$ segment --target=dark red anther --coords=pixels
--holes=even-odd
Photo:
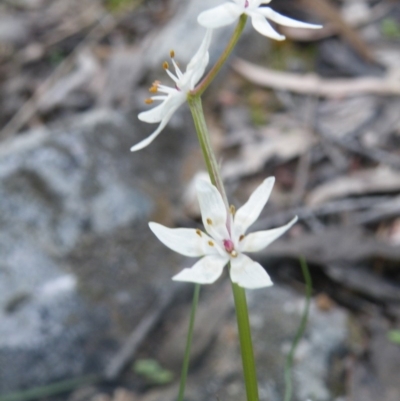
[[[223,243],[224,246],[226,251],[229,253],[231,253],[234,249],[234,244],[229,238],[228,240],[224,240]]]

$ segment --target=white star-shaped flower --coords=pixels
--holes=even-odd
[[[246,14],[251,18],[254,29],[263,35],[278,40],[284,40],[286,37],[276,32],[268,22],[266,18],[271,20],[281,25],[292,27],[318,29],[323,26],[301,22],[284,16],[274,11],[269,7],[259,7],[263,4],[268,4],[272,0],[232,0],[232,2],[228,2],[203,12],[198,16],[198,20],[199,24],[207,28],[213,29],[228,25],[237,20],[242,14]]]
[[[175,71],[175,76],[169,69],[168,63],[164,62],[163,66],[167,73],[174,82],[176,87],[170,87],[163,85],[158,81],[155,81],[150,89],[150,93],[161,93],[162,95],[153,96],[145,101],[150,105],[155,100],[161,100],[162,103],[150,110],[141,113],[137,116],[140,120],[149,123],[160,123],[157,129],[148,137],[131,148],[131,151],[136,151],[142,149],[150,144],[159,134],[167,124],[174,113],[186,100],[188,93],[193,90],[204,73],[209,61],[209,55],[208,50],[211,40],[212,30],[208,29],[199,49],[190,61],[184,74],[180,69],[174,59],[174,53],[172,50],[170,54]]]
[[[242,287],[251,289],[271,286],[272,282],[269,276],[261,265],[248,257],[242,252],[255,252],[260,251],[282,235],[297,221],[297,216],[286,225],[278,228],[246,234],[247,229],[256,221],[268,199],[274,184],[274,178],[270,177],[263,182],[252,194],[247,202],[233,214],[232,211],[228,211],[220,194],[216,187],[204,180],[198,180],[196,184],[197,194],[203,223],[207,234],[198,229],[178,228],[172,229],[154,222],[148,223],[151,229],[161,242],[174,251],[189,257],[203,257],[190,268],[186,268],[172,278],[173,280],[207,284],[215,282],[222,273],[224,266],[229,262],[231,263],[230,274],[231,280]]]

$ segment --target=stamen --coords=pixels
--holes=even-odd
[[[234,250],[230,253],[232,257],[236,258],[238,255],[238,253]]]
[[[170,54],[171,59],[173,59],[175,57],[175,53],[173,49],[172,51],[171,49]]]
[[[202,237],[202,234],[200,230],[198,229],[196,229],[196,234],[200,237]]]
[[[153,99],[149,98],[148,98],[144,100],[145,104],[149,104],[148,105],[153,103],[154,102]]]
[[[209,246],[214,246],[214,243],[212,241],[208,241]]]
[[[230,209],[229,209],[231,214],[234,216],[236,212],[235,206],[234,205],[230,205]]]
[[[169,66],[168,62],[165,61],[162,66],[164,68],[162,69],[168,70],[169,68]]]
[[[208,223],[206,224],[212,225],[213,223],[211,219],[209,218],[207,218],[206,222]]]
[[[244,235],[240,235],[239,240],[240,241],[242,241],[243,240],[245,236]]]

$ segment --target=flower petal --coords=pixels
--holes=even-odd
[[[183,255],[191,257],[197,257],[209,254],[215,254],[219,255],[218,249],[218,245],[214,243],[211,238],[199,230],[183,228],[169,228],[154,222],[149,222],[149,227],[162,243],[174,251]]]
[[[228,25],[234,22],[244,11],[244,6],[240,6],[237,4],[229,3],[225,3],[221,5],[210,9],[203,12],[199,15],[197,20],[199,24],[207,28],[211,28],[213,29]]]
[[[251,15],[252,24],[255,30],[256,30],[263,35],[279,41],[285,40],[285,36],[281,35],[275,31],[272,27],[267,21],[263,15],[259,12],[262,8],[260,8],[253,12],[247,14]]]
[[[319,25],[302,22],[282,15],[276,12],[269,7],[263,7],[258,9],[258,12],[267,18],[277,23],[278,24],[291,27],[302,28],[318,29],[322,28],[322,25]]]
[[[275,180],[274,176],[269,178],[265,179],[261,185],[253,192],[247,202],[241,207],[236,211],[234,218],[234,232],[236,241],[240,236],[245,234],[246,230],[256,221],[265,205],[267,202],[273,187]]]
[[[207,53],[211,42],[212,34],[212,29],[207,29],[205,35],[199,48],[195,54],[191,59],[187,66],[186,71],[194,69],[198,69],[198,64],[203,61],[205,56]]]
[[[242,287],[250,289],[253,289],[265,287],[272,286],[273,284],[269,276],[262,266],[258,263],[254,261],[247,256],[243,254],[239,254],[236,258],[231,258],[231,263],[230,276],[232,281]]]
[[[160,124],[156,130],[150,136],[130,148],[132,152],[140,150],[148,146],[160,133],[165,127],[169,121],[176,110],[184,103],[186,98],[184,94],[183,97],[179,91],[179,96],[176,95],[171,97],[171,101],[166,105],[164,105],[164,110],[165,114],[162,119]]]
[[[204,226],[209,235],[215,239],[220,241],[229,238],[227,227],[227,209],[222,198],[222,197],[216,187],[209,182],[199,179],[196,183],[197,194]]]
[[[213,255],[209,255],[211,256],[206,256],[199,260],[193,267],[184,269],[179,273],[172,278],[175,281],[179,281],[192,282],[200,284],[209,284],[215,282],[219,278],[222,273],[224,267],[227,263],[229,259],[225,257]]]
[[[240,252],[257,252],[265,248],[274,241],[281,236],[293,226],[297,221],[297,216],[284,226],[273,229],[251,233],[245,236],[240,243]]]

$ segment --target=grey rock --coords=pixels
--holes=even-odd
[[[149,150],[133,154],[129,152],[130,145],[141,139],[151,128],[133,122],[119,114],[104,110],[87,114],[80,118],[60,124],[51,129],[28,132],[2,145],[0,149],[0,319],[0,393],[41,385],[57,380],[103,371],[110,358],[140,321],[162,290],[175,288],[170,278],[179,268],[178,257],[157,242],[146,223],[153,218],[165,222],[181,191],[179,180],[182,156],[188,136],[181,136],[181,130],[166,130]]]

